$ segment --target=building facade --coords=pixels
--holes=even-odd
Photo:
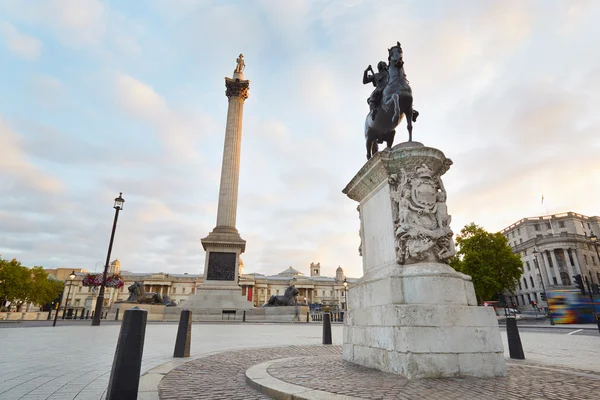
[[[327,307],[333,311],[346,309],[346,287],[344,283],[345,277],[342,267],[337,268],[335,277],[322,277],[320,263],[310,263],[310,276],[305,276],[302,272],[290,267],[276,275],[265,275],[257,273],[244,274],[240,271],[238,283],[240,287],[240,295],[245,297],[257,307],[267,303],[271,295],[283,295],[288,286],[293,284],[299,289],[298,302],[307,304],[317,310]],[[203,281],[203,274],[144,273],[130,272],[121,270],[118,258],[110,264],[111,273],[120,273],[124,280],[124,286],[119,289],[106,288],[104,307],[110,307],[114,302],[126,300],[129,296],[128,287],[137,281],[142,282],[146,292],[159,293],[163,296],[167,295],[180,306],[184,306],[188,296],[195,293],[197,288]],[[76,276],[71,283],[68,274],[73,270],[69,269],[65,279],[65,286],[61,307],[65,306],[68,296],[68,306],[77,309],[94,310],[97,289],[82,286],[83,279],[88,273],[83,270],[75,270]],[[355,279],[348,278],[347,282],[351,284]]]
[[[590,237],[591,235],[600,236],[600,217],[596,216],[590,217],[572,212],[567,213],[525,218],[500,231],[507,239],[515,254],[519,254],[523,263],[523,274],[520,279],[518,287],[514,293],[505,293],[508,301],[522,307],[530,307],[533,300],[537,303],[538,307],[542,306],[541,294],[545,285],[546,290],[572,289],[576,288],[573,276],[580,274],[592,284],[600,284],[600,262],[595,246]]]

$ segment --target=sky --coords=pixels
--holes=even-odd
[[[364,68],[387,58],[387,49],[400,40],[404,53],[405,68],[420,115],[414,129],[414,140],[443,151],[455,163],[444,177],[454,232],[471,222],[495,232],[525,217],[572,211],[591,216],[599,214],[600,170],[600,1],[483,1],[249,0],[106,1],[92,0],[0,1],[0,254],[29,266],[80,268],[100,272],[106,256],[114,214],[113,199],[122,192],[126,202],[120,214],[111,259],[119,258],[122,269],[135,272],[202,273],[205,255],[200,242],[215,226],[227,106],[223,77],[232,75],[237,55],[243,52],[251,91],[244,108],[237,228],[248,244],[243,257],[246,273],[275,274],[291,266],[308,275],[311,262],[321,262],[323,275],[332,276],[340,265],[350,277],[362,277],[356,204],[340,192],[366,161],[363,128],[371,86],[361,84]],[[402,122],[395,144],[408,139]]]

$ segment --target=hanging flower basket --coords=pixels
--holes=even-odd
[[[102,282],[102,274],[88,274],[82,281],[83,286],[90,287],[97,287],[101,286]],[[122,277],[118,274],[112,274],[107,276],[106,287],[111,288],[120,288],[124,286],[124,281]]]

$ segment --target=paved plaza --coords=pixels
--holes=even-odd
[[[342,325],[333,325],[333,346],[321,346],[322,325],[316,323],[300,324],[203,323],[193,325],[191,355],[189,359],[172,359],[177,324],[156,323],[147,325],[142,374],[149,372],[142,378],[139,399],[158,399],[157,387],[160,381],[161,399],[224,398],[269,398],[246,383],[245,372],[249,367],[283,358],[294,357],[294,369],[278,361],[268,368],[269,373],[283,381],[311,387],[310,381],[328,382],[327,387],[339,386],[340,374],[346,376],[344,382],[358,381],[351,374],[363,369],[346,365],[339,358],[339,346],[342,341]],[[120,326],[115,324],[92,327],[86,324],[64,326],[0,329],[1,356],[0,361],[0,400],[27,399],[102,399],[106,390]],[[522,332],[521,337],[526,357],[525,362],[510,362],[509,375],[504,384],[476,385],[487,398],[516,398],[502,396],[509,386],[523,393],[538,393],[538,398],[555,398],[570,393],[575,393],[564,398],[584,398],[585,390],[600,391],[600,335],[586,336],[553,330],[546,332]],[[409,391],[427,383],[431,387],[432,399],[437,389],[432,380],[420,384],[365,369],[371,376],[362,384],[375,398],[412,398]],[[450,380],[443,380],[456,391],[467,391],[469,380]],[[390,380],[403,387],[393,396]],[[338,389],[350,395],[347,383]],[[380,374],[383,383],[378,383],[373,374]],[[504,345],[507,350],[506,335],[502,333]],[[546,383],[536,386],[535,382],[542,380]],[[489,392],[504,388],[502,393]]]

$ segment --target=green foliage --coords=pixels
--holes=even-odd
[[[50,302],[56,298],[63,290],[63,283],[59,281],[48,280],[48,273],[41,267],[37,266],[30,269],[24,266],[18,261],[14,259],[10,261],[0,258],[0,301],[2,304],[6,301],[13,303],[19,300],[24,301],[30,301],[34,303],[42,305]]]
[[[450,261],[450,265],[456,270],[471,276],[479,302],[496,299],[496,293],[506,290],[514,291],[523,272],[523,264],[519,256],[513,253],[506,238],[500,233],[490,233],[475,224],[471,223],[463,228],[456,238],[458,249],[457,256]]]

